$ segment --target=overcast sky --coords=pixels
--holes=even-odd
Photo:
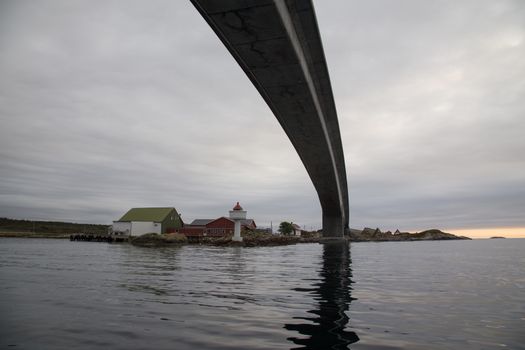
[[[100,223],[111,223],[131,207],[175,206],[185,221],[223,216],[238,200],[260,227],[289,220],[313,229],[321,226],[321,213],[316,193],[296,153],[278,123],[244,73],[189,1],[0,1],[0,216]],[[525,1],[486,0],[460,1],[364,1],[333,0],[314,2],[336,101],[345,154],[350,192],[350,226],[356,228],[367,226],[391,229],[525,227]]]

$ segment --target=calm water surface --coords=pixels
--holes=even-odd
[[[427,242],[355,243],[350,246],[309,244],[280,247],[243,248],[221,248],[200,246],[154,249],[133,247],[129,245],[29,239],[0,239],[0,348],[20,349],[366,349],[525,349],[525,239]]]

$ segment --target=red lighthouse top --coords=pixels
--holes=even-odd
[[[243,209],[240,205],[238,201],[237,203],[234,207],[233,210],[243,210]]]

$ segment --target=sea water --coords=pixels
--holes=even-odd
[[[2,238],[0,242],[0,348],[29,349],[349,349],[525,349],[525,239],[413,242],[395,242],[339,244],[304,244],[276,247],[218,247],[191,245],[165,248],[143,248],[125,244],[92,243],[58,240]]]

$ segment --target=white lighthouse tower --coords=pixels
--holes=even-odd
[[[233,241],[242,241],[242,238],[240,234],[241,232],[241,221],[246,219],[246,216],[247,212],[243,210],[243,208],[239,205],[239,201],[237,203],[233,209],[233,210],[229,211],[231,221],[232,220],[234,220],[235,224],[234,228],[234,232]]]

